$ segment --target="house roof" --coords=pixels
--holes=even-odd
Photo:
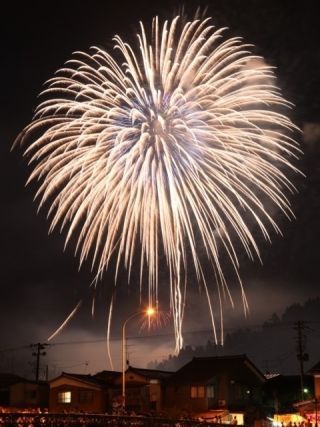
[[[254,364],[248,359],[246,355],[234,355],[230,356],[208,357],[195,357],[169,378],[168,382],[177,384],[206,383],[216,376],[222,374],[229,375],[230,379],[247,385],[259,385],[266,381],[264,376]]]
[[[50,381],[50,383],[64,377],[79,381],[88,384],[103,387],[113,385],[115,384],[115,380],[122,376],[122,372],[104,370],[94,375],[88,375],[72,373],[63,372],[60,376]],[[141,376],[148,379],[159,379],[159,380],[167,378],[172,375],[172,372],[154,370],[150,369],[146,369],[136,368],[130,366],[127,371],[132,372]]]
[[[126,371],[126,375],[128,375],[128,381],[131,385],[135,383],[136,384],[141,384],[141,380],[144,382],[148,384],[150,380],[155,379],[162,381],[167,379],[173,374],[172,372],[156,370],[152,369],[136,368],[136,367],[129,366]],[[107,378],[110,384],[117,386],[121,380],[122,372],[118,372],[103,371],[102,373],[96,374],[100,378],[104,378],[105,372],[106,372]],[[131,375],[133,374],[141,378],[140,380],[135,377],[135,378]]]
[[[112,384],[115,379],[120,375],[122,375],[120,372],[116,371],[111,371],[105,370],[95,374],[93,377],[97,380],[104,383]]]
[[[42,387],[50,385],[49,384],[49,382],[44,380],[40,380],[38,381],[22,378],[19,379],[12,384],[32,384],[37,385]]]
[[[311,374],[319,374],[320,372],[320,360],[318,363],[311,368],[308,372]]]
[[[51,382],[56,381],[58,378],[65,377],[73,379],[89,384],[97,386],[101,386],[105,385],[105,381],[99,379],[94,376],[90,375],[78,374],[74,373],[70,373],[62,372],[60,376],[50,381]]]
[[[13,384],[18,382],[25,381],[26,381],[25,379],[19,376],[13,374],[7,373],[0,373],[0,388],[4,388],[8,387]]]
[[[130,371],[143,376],[150,379],[160,379],[158,380],[165,379],[170,377],[174,374],[173,372],[165,371],[150,369],[137,368],[129,366],[128,371],[130,370]]]

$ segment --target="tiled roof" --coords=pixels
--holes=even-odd
[[[14,384],[22,383],[27,384],[25,383],[32,384],[36,384],[40,386],[48,386],[49,384],[49,382],[44,380],[35,381],[30,379],[21,378],[14,382]]]
[[[249,385],[259,385],[265,381],[265,377],[253,363],[248,359],[246,355],[236,355],[232,356],[206,357],[195,357],[169,378],[168,382],[178,384],[205,383],[211,380],[216,376],[222,374],[227,374],[230,378],[232,380]]]
[[[19,376],[13,374],[7,373],[0,373],[0,386],[1,388],[8,387],[13,384],[18,382],[25,381],[25,379]]]
[[[311,374],[316,374],[320,373],[320,360],[318,363],[311,368],[308,372]]]
[[[72,373],[62,372],[61,376],[64,376],[72,378],[77,379],[84,382],[93,384],[94,385],[103,386],[105,383],[105,381],[100,380],[91,375],[79,374]]]
[[[117,378],[121,377],[122,373],[115,371],[109,371],[105,370],[98,373],[94,375],[88,375],[72,373],[63,372],[59,378],[63,376],[71,378],[85,382],[91,384],[101,386],[101,387],[113,385]],[[139,368],[129,367],[128,370],[149,379],[165,379],[169,377],[174,373],[171,372],[163,371],[148,369],[143,369]]]
[[[122,375],[120,372],[116,371],[109,371],[105,370],[95,374],[93,377],[97,380],[104,383],[104,384],[109,383],[107,384],[113,383],[113,382],[118,376]]]
[[[128,369],[136,373],[148,378],[153,379],[165,379],[170,377],[174,374],[173,372],[156,370],[150,369],[146,369],[131,367],[131,365]]]

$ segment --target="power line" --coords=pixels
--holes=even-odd
[[[265,323],[240,327],[228,328],[224,328],[225,332],[245,331],[250,331],[254,332],[258,329],[264,329],[293,326],[296,322],[292,321],[282,322],[281,321],[277,323]],[[105,343],[107,338],[99,338],[101,339],[90,340],[68,341],[64,341],[53,343],[46,343],[42,345],[48,346],[73,345],[82,344],[86,344]],[[143,339],[149,339],[167,337],[174,337],[173,331],[168,333],[141,335],[136,335],[128,336],[128,339],[136,340]],[[197,330],[184,331],[184,335],[201,334],[211,334],[213,333],[212,329],[199,329]],[[16,347],[0,349],[0,353],[8,352],[13,351],[17,351],[22,349],[26,349],[30,348],[30,344]],[[302,323],[309,324],[320,324],[320,321],[305,321]],[[121,338],[114,337],[110,339],[113,342],[121,341]]]
[[[286,327],[291,326],[296,322],[292,321],[282,322],[271,324],[267,324],[265,323],[257,325],[251,325],[247,327],[245,326],[241,328],[225,328],[224,330],[225,332],[246,331],[251,331],[253,332],[260,328],[266,328],[267,329],[277,327]],[[65,341],[48,344],[52,346],[65,345],[87,344],[102,343],[106,343],[106,339],[102,338],[100,339],[92,340],[70,341]],[[136,340],[141,339],[148,339],[166,337],[174,337],[174,332],[167,332],[169,333],[142,335],[136,335],[128,336],[128,339],[132,339]],[[199,334],[203,333],[209,334],[213,334],[212,329],[197,329],[199,330],[184,331],[183,334],[186,335]],[[121,341],[120,337],[118,338],[114,337],[111,338],[111,342]],[[307,321],[303,323],[312,323]],[[311,322],[314,323],[320,323],[320,322]]]
[[[16,351],[24,349],[26,349],[30,348],[30,345],[26,345],[22,346],[9,348],[0,349],[0,353],[2,353]]]

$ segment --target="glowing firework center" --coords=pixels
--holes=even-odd
[[[124,265],[130,277],[135,255],[140,254],[140,285],[143,292],[146,287],[150,307],[158,304],[159,253],[163,253],[167,264],[170,302],[178,351],[183,346],[182,325],[187,289],[187,270],[193,269],[206,294],[215,338],[218,342],[212,302],[216,299],[219,305],[221,342],[223,338],[222,308],[225,300],[233,301],[220,260],[222,256],[228,259],[240,285],[243,305],[247,311],[247,302],[238,272],[239,266],[235,242],[251,258],[259,258],[259,249],[251,230],[254,223],[265,239],[270,241],[269,230],[280,231],[271,214],[270,204],[287,216],[292,216],[287,195],[295,189],[285,174],[286,170],[297,171],[290,161],[300,153],[290,133],[295,128],[290,119],[280,112],[289,105],[276,88],[272,68],[265,65],[249,68],[248,63],[258,60],[238,38],[222,39],[222,30],[215,30],[208,19],[197,19],[187,22],[177,17],[162,24],[155,17],[149,37],[142,23],[137,43],[130,46],[118,36],[114,37],[116,55],[120,56],[119,61],[102,49],[94,47],[90,53],[77,53],[48,83],[33,120],[18,137],[19,142],[31,141],[25,151],[34,167],[29,180],[39,179],[41,183],[37,195],[41,205],[50,202],[51,229],[59,226],[68,229],[66,244],[72,235],[77,236],[77,249],[81,263],[91,256],[97,279],[101,278],[113,258],[116,262],[117,270]],[[212,269],[209,274],[205,266],[209,261]]]

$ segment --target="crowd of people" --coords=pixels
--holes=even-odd
[[[96,414],[74,413],[67,412],[60,414],[54,414],[50,413],[46,410],[34,409],[19,409],[11,408],[9,409],[0,407],[0,427],[72,427],[76,426],[97,427],[101,426],[116,427],[194,427],[208,425],[214,426],[216,423],[198,419],[183,419],[178,420],[158,418],[149,416],[144,416],[133,414],[122,415]]]

